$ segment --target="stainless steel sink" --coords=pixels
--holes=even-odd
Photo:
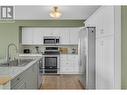
[[[4,63],[0,64],[0,67],[7,67],[18,66],[21,67],[19,66],[24,66],[31,62],[32,61],[34,60],[32,59],[17,59],[12,61],[11,61],[8,63]]]

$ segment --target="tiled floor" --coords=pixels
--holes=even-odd
[[[79,76],[77,75],[45,75],[44,78],[43,84],[41,88],[42,89],[55,89],[53,90],[58,89],[83,89],[83,87],[81,85],[79,81]]]

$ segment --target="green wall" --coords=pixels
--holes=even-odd
[[[122,29],[121,40],[122,48],[121,46],[122,57],[121,55],[122,60],[121,58],[122,62],[121,68],[122,66],[121,71],[122,79],[121,77],[122,82],[121,80],[122,84],[122,89],[127,89],[127,6],[122,6],[122,7],[121,14],[122,12],[121,19],[122,22],[120,23],[122,24],[121,27]]]
[[[15,43],[18,47],[19,43],[19,27],[22,26],[31,26],[35,27],[33,26],[42,27],[80,27],[84,26],[84,20],[27,20],[29,21],[17,20],[19,21],[15,21],[14,23],[8,22],[10,23],[1,23],[0,21],[0,59],[3,58],[5,58],[6,54],[7,47],[9,43]]]

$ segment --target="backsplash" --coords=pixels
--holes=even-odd
[[[22,53],[23,55],[25,48],[26,50],[29,49],[31,55],[32,54],[38,54],[39,53],[40,54],[44,52],[45,47],[48,47],[44,45],[21,45],[20,48],[20,53]],[[59,45],[55,46],[50,46],[53,47],[59,47],[60,53],[63,54],[78,54],[78,45]]]

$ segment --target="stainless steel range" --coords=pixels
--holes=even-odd
[[[59,74],[59,70],[60,68],[59,64],[60,60],[59,62],[60,58],[60,54],[59,49],[58,47],[45,47],[44,56],[43,64],[44,62],[43,67],[43,73],[46,74]]]

